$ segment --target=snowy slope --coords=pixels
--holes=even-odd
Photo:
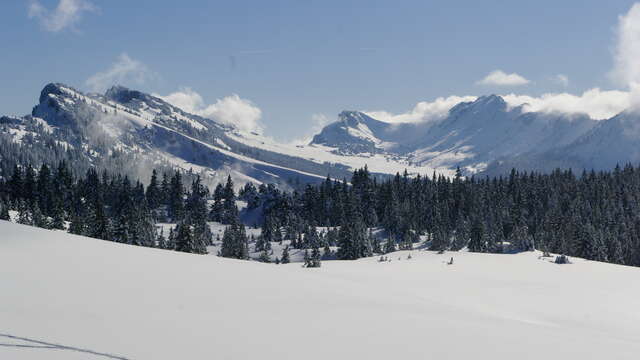
[[[639,269],[575,259],[573,265],[555,265],[530,252],[518,255],[444,254],[412,251],[412,260],[406,260],[406,252],[395,253],[391,262],[380,263],[373,258],[350,262],[324,262],[321,269],[304,269],[298,264],[274,265],[134,247],[75,236],[0,221],[0,359],[102,359],[105,353],[116,359],[350,359],[550,359],[636,359],[640,350]],[[454,265],[445,265],[450,256],[456,257]]]
[[[487,173],[492,174],[498,174],[503,173],[515,166],[540,171],[551,171],[557,168],[571,168],[580,173],[583,169],[608,170],[612,169],[617,165],[623,166],[628,163],[636,165],[640,162],[640,115],[630,111],[625,111],[609,119],[599,121],[597,125],[571,143],[540,153],[527,153],[514,157],[502,159],[489,167]]]

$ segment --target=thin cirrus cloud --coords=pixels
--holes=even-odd
[[[108,69],[97,73],[88,78],[85,83],[93,92],[101,92],[112,86],[117,84],[122,85],[142,85],[157,77],[146,65],[138,60],[132,58],[126,53],[122,53],[110,66]]]
[[[558,84],[564,87],[567,87],[569,84],[569,79],[567,75],[562,74],[558,74],[552,78]]]
[[[45,30],[51,32],[58,32],[68,28],[75,29],[75,24],[79,22],[85,13],[98,11],[98,8],[92,3],[86,0],[60,0],[57,6],[52,10],[48,9],[37,0],[30,0],[28,7],[28,17],[32,19],[37,19]]]
[[[177,91],[165,96],[154,94],[154,95],[187,112],[202,116],[233,127],[242,131],[251,132],[262,132],[264,128],[261,122],[262,110],[249,100],[241,98],[239,95],[235,94],[218,99],[213,103],[207,105],[200,94],[188,87],[184,87]]]
[[[501,70],[494,70],[482,79],[477,82],[477,84],[482,85],[510,86],[519,86],[528,84],[530,81],[519,74],[515,73],[508,74]]]

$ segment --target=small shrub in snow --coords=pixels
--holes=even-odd
[[[555,263],[558,264],[569,264],[572,262],[570,262],[568,257],[564,255],[560,255],[555,258]]]

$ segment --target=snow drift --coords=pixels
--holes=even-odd
[[[570,265],[556,265],[532,252],[515,255],[448,253],[440,255],[425,251],[399,252],[390,255],[392,262],[378,262],[378,258],[324,262],[321,269],[304,269],[299,264],[273,265],[128,246],[0,221],[0,359],[248,359],[252,358],[273,359],[347,359],[465,359],[469,358],[510,359],[562,358],[567,359],[635,359],[640,352],[639,269],[574,259]],[[47,346],[28,339],[59,345]],[[445,264],[453,255],[454,265]]]

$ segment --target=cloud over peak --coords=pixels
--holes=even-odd
[[[508,94],[502,96],[510,106],[514,107],[523,105],[523,111],[528,112],[537,112],[570,114],[580,114],[587,115],[593,119],[598,120],[608,119],[625,110],[631,105],[631,97],[629,92],[614,90],[604,91],[598,88],[594,88],[577,95],[566,93],[549,93],[536,97],[525,95]]]
[[[56,8],[52,10],[47,9],[37,0],[30,0],[28,7],[28,17],[32,19],[37,19],[45,30],[52,32],[58,32],[67,28],[73,28],[76,23],[80,21],[85,12],[94,12],[99,9],[90,2],[86,0],[60,0]]]
[[[141,62],[130,57],[127,53],[122,53],[110,67],[106,70],[95,74],[86,80],[86,84],[93,92],[101,92],[115,84],[126,85],[141,85],[145,83],[149,80],[157,77],[153,72],[149,70],[147,66]]]
[[[214,103],[207,105],[200,94],[189,88],[181,88],[180,90],[165,96],[154,94],[158,97],[185,111],[231,126],[243,131],[263,132],[263,126],[260,120],[262,116],[262,110],[250,101],[235,94],[218,99]]]
[[[391,123],[405,123],[429,121],[434,120],[438,120],[445,117],[450,109],[457,104],[463,102],[473,101],[477,98],[474,96],[450,96],[448,97],[440,97],[431,102],[427,101],[418,102],[413,109],[407,112],[399,114],[395,114],[385,111],[365,111],[365,113],[376,119]]]
[[[531,82],[519,74],[515,73],[508,74],[501,70],[494,70],[482,79],[477,82],[477,84],[482,85],[510,86],[516,86],[525,85]]]

